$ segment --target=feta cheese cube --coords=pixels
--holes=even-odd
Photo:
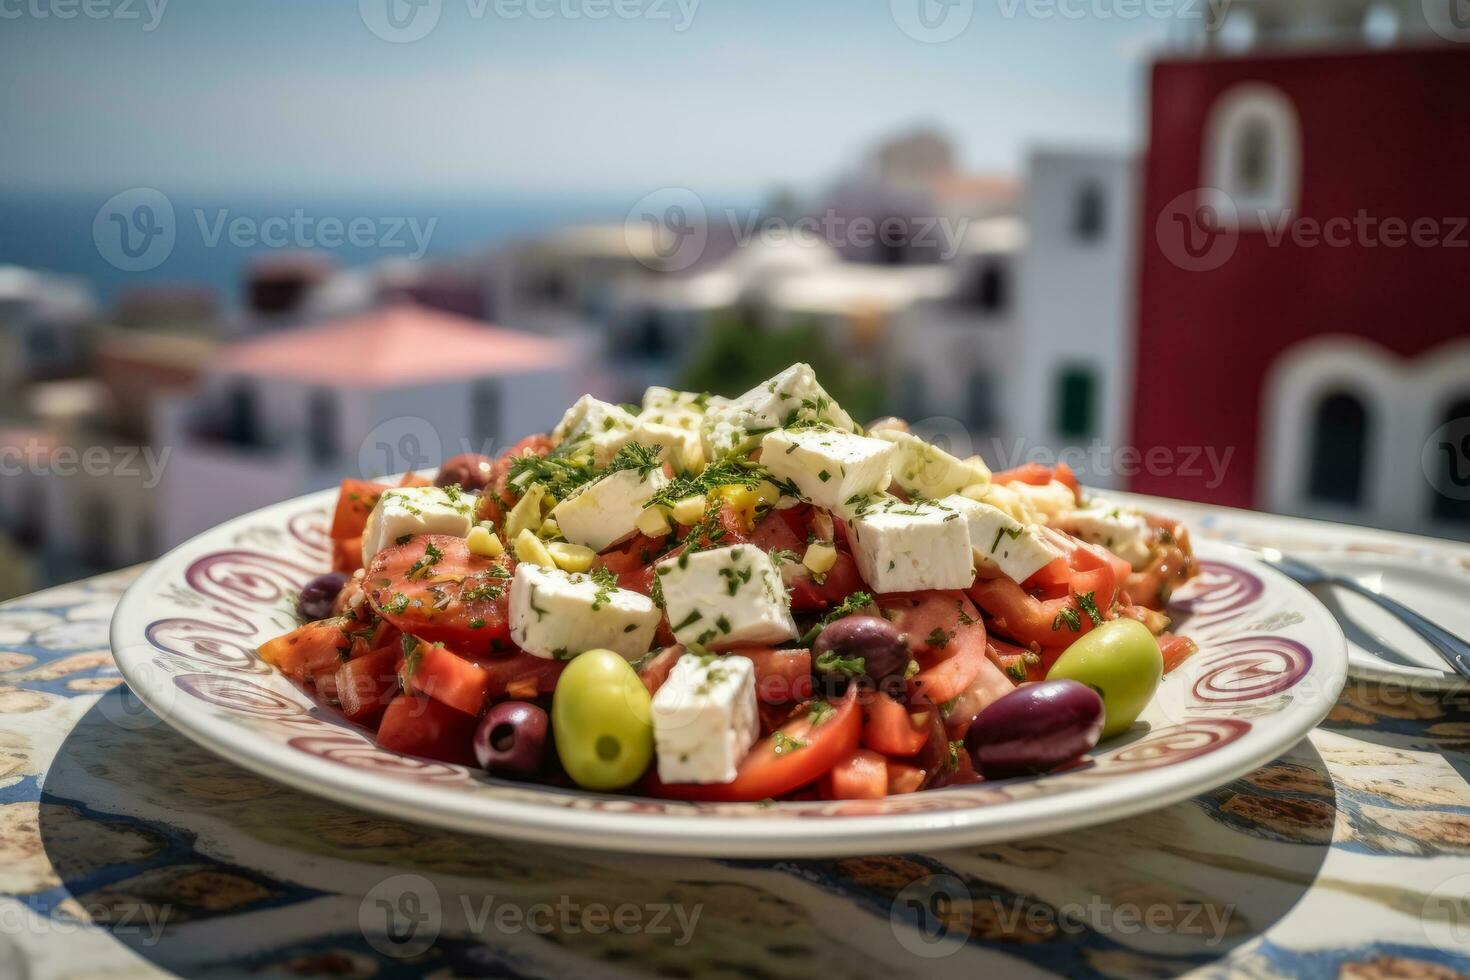
[[[600,400],[590,395],[584,395],[565,414],[552,433],[553,446],[560,447],[566,444],[569,450],[576,453],[590,453],[598,466],[606,466],[623,443],[618,440],[634,428],[636,418],[624,408]]]
[[[723,405],[710,405],[706,410],[701,428],[706,459],[713,460],[721,456],[749,451],[754,448],[763,433],[799,421],[820,421],[849,432],[858,430],[851,417],[836,404],[817,381],[814,370],[807,364],[797,363],[747,392]]]
[[[795,485],[803,498],[820,507],[841,511],[849,499],[885,491],[891,481],[890,463],[896,449],[890,443],[833,429],[779,430],[768,433],[762,440],[761,462],[777,480],[788,480]]]
[[[896,449],[892,462],[894,479],[907,494],[935,499],[957,493],[967,487],[990,482],[991,472],[978,455],[962,460],[910,433],[891,429],[880,429],[871,433],[874,437],[891,443]]]
[[[650,448],[657,446],[661,447],[661,458],[679,472],[697,472],[704,467],[704,457],[702,443],[698,430],[698,417],[693,415],[693,424],[688,427],[661,421],[654,421],[640,414],[632,431],[615,439],[617,449],[631,442]],[[659,418],[668,417],[660,413],[652,413]]]
[[[528,563],[518,564],[511,586],[509,612],[511,639],[519,648],[538,657],[564,660],[590,649],[610,649],[631,661],[647,653],[661,618],[660,610],[649,597],[600,582],[585,574],[572,573]]]
[[[739,655],[716,656],[686,653],[679,659],[652,701],[652,717],[659,778],[666,782],[689,783],[728,783],[735,779],[739,765],[758,736],[759,722],[753,662]]]
[[[747,544],[681,554],[658,563],[655,570],[660,578],[666,613],[675,635],[681,643],[713,649],[723,649],[744,644],[774,644],[793,639],[798,635],[780,573],[767,554],[755,545]]]
[[[474,514],[477,498],[452,488],[424,487],[391,488],[383,493],[367,519],[362,540],[362,553],[365,566],[381,551],[394,545],[400,537],[425,534],[442,534],[465,538],[474,524]]]
[[[857,511],[850,522],[853,553],[864,581],[876,593],[902,592],[932,589],[961,589],[969,587],[974,581],[974,562],[967,522],[958,510],[935,503],[908,503],[892,497],[866,504]]]
[[[1127,561],[1137,570],[1145,566],[1150,559],[1157,535],[1144,516],[1136,510],[1095,497],[1086,507],[1065,512],[1052,521],[1052,525],[1087,542],[1100,545]]]
[[[634,468],[617,471],[579,488],[553,508],[550,515],[567,541],[588,547],[599,553],[631,536],[636,530],[638,520],[651,497],[669,481],[662,470],[655,469],[644,473]]]
[[[651,386],[645,390],[642,402],[642,415],[649,416],[659,415],[684,419],[694,418],[697,429],[697,421],[703,414],[710,403],[725,403],[727,399],[722,399],[700,393],[680,391],[658,386]],[[668,421],[668,418],[658,418],[657,421]]]
[[[1024,524],[992,505],[955,494],[937,501],[939,505],[951,507],[965,517],[976,562],[982,566],[993,567],[1019,584],[1060,556],[1060,552],[1046,540],[1037,526]]]

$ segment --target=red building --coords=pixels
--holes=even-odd
[[[1139,232],[1140,260],[1132,440],[1139,449],[1210,446],[1231,456],[1221,476],[1201,467],[1147,468],[1132,479],[1131,488],[1147,493],[1461,535],[1470,533],[1470,490],[1437,492],[1433,483],[1470,465],[1453,420],[1470,434],[1470,107],[1470,44],[1339,52],[1294,51],[1167,60],[1154,66]]]

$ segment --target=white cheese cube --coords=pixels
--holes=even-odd
[[[881,429],[872,433],[874,437],[891,443],[896,451],[892,461],[893,478],[907,494],[936,499],[960,492],[963,488],[989,483],[991,472],[978,455],[962,460],[910,433],[891,429]]]
[[[477,497],[452,489],[444,489],[436,487],[406,487],[391,489],[383,493],[367,519],[362,540],[362,553],[365,566],[381,551],[394,545],[401,537],[426,534],[442,534],[465,538],[473,525]]]
[[[1068,485],[1053,480],[1043,485],[1035,485],[1017,481],[1006,485],[1009,490],[1022,499],[1031,510],[1048,524],[1061,515],[1076,508],[1076,496]]]
[[[738,655],[700,655],[687,653],[679,659],[652,701],[652,717],[659,778],[665,782],[690,783],[728,783],[735,779],[739,765],[758,736],[759,724],[753,661]]]
[[[633,429],[615,442],[618,449],[630,442],[650,448],[657,446],[661,447],[661,458],[679,472],[697,472],[705,466],[702,443],[698,430],[698,416],[691,416],[693,424],[687,427],[649,419],[640,414]],[[653,414],[659,418],[667,417],[659,413]]]
[[[873,592],[884,593],[939,589],[961,589],[969,587],[974,581],[974,562],[967,522],[959,511],[934,503],[907,503],[892,497],[867,504],[852,518],[850,525],[853,554],[864,580]]]
[[[712,461],[720,456],[750,451],[765,432],[799,421],[825,422],[845,431],[857,431],[854,422],[831,398],[817,381],[814,370],[807,364],[797,363],[765,382],[723,405],[710,405],[706,410],[701,428],[706,458]]]
[[[849,499],[885,492],[891,480],[890,463],[895,451],[893,445],[883,441],[836,430],[823,429],[779,430],[768,433],[762,440],[761,462],[777,480],[788,480],[795,485],[805,500],[830,510],[841,510]]]
[[[524,651],[546,659],[567,659],[590,649],[610,649],[631,661],[648,652],[662,615],[650,597],[599,582],[587,575],[546,568],[528,562],[517,565],[510,592],[509,618],[512,641]]]
[[[661,583],[666,613],[676,638],[686,645],[697,645],[710,649],[724,649],[745,644],[777,644],[794,638],[798,635],[780,573],[767,554],[754,545],[744,544],[679,555],[662,561],[655,567]]]
[[[638,519],[652,496],[667,483],[668,479],[660,468],[644,473],[635,468],[617,471],[580,488],[553,508],[550,515],[567,541],[601,552],[631,536],[636,530]]]
[[[671,418],[676,416],[685,420],[692,418],[696,420],[694,428],[698,428],[697,421],[704,413],[708,405],[713,402],[723,404],[726,400],[700,393],[680,391],[658,386],[651,386],[645,390],[642,402],[643,416],[665,415]],[[657,421],[669,421],[665,417]]]
[[[1044,538],[1039,527],[1024,524],[994,506],[955,494],[937,501],[939,505],[951,507],[965,516],[976,563],[996,569],[1019,584],[1060,556],[1060,552]]]
[[[1094,497],[1086,507],[1065,512],[1052,521],[1052,525],[1087,542],[1100,545],[1127,561],[1138,571],[1150,561],[1156,534],[1143,515],[1127,507]]]
[[[564,443],[570,452],[591,454],[597,466],[607,466],[622,443],[618,440],[634,428],[636,418],[623,407],[602,401],[590,395],[584,395],[565,414],[552,433],[553,446],[562,447]]]

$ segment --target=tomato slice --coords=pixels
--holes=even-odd
[[[1016,684],[1000,667],[988,652],[970,684],[956,698],[946,714],[945,721],[951,740],[961,738],[978,715],[992,703],[1015,689]]]
[[[1157,638],[1163,658],[1164,670],[1166,674],[1179,666],[1187,659],[1198,651],[1198,646],[1193,640],[1187,637],[1166,632],[1161,634]]]
[[[939,704],[960,694],[976,676],[985,657],[985,628],[974,605],[960,592],[927,591],[914,593],[882,595],[877,601],[885,616],[907,635],[910,647],[921,669],[909,682],[910,694],[921,703]]]
[[[1062,483],[1067,486],[1076,494],[1079,489],[1079,483],[1075,473],[1066,462],[1059,462],[1056,467],[1047,467],[1037,462],[1031,461],[1014,468],[994,473],[991,481],[998,484],[1018,482],[1034,485],[1044,486],[1054,481]]]
[[[761,702],[776,704],[808,700],[812,695],[811,655],[808,649],[779,649],[749,646],[730,649],[727,654],[744,656],[753,662],[755,670],[756,695]]]
[[[888,791],[889,795],[915,792],[922,788],[927,774],[924,770],[908,764],[888,760],[886,764],[888,779]]]
[[[260,657],[289,677],[299,682],[309,681],[318,673],[328,671],[334,672],[351,649],[352,640],[345,631],[342,620],[325,620],[306,624],[268,641],[259,648]]]
[[[880,799],[888,794],[888,773],[885,759],[879,753],[865,749],[859,749],[842,759],[822,778],[820,793],[824,799],[838,800],[855,799]]]
[[[839,550],[835,565],[824,575],[822,583],[817,583],[811,573],[804,568],[800,569],[790,583],[791,608],[796,612],[825,611],[838,605],[851,594],[866,588],[854,558],[846,550]]]
[[[780,797],[817,780],[858,748],[861,731],[861,717],[854,686],[837,702],[817,702],[813,705],[826,704],[832,709],[813,726],[813,710],[799,711],[769,737],[757,743],[739,766],[735,780],[729,783],[704,785],[664,783],[653,773],[647,781],[648,792],[654,796],[695,801],[750,802]]]
[[[489,656],[494,651],[508,649],[509,626],[508,615],[510,578],[515,564],[508,556],[493,560],[470,554],[464,539],[443,535],[427,535],[415,538],[377,554],[364,574],[363,585],[370,604],[377,613],[404,632],[431,643],[441,642],[454,651],[471,657]]]
[[[521,699],[526,699],[553,691],[562,672],[570,661],[554,660],[517,650],[513,655],[499,659],[483,660],[477,664],[489,677],[489,692],[491,699],[506,696]]]
[[[861,743],[868,748],[888,756],[907,757],[916,754],[924,745],[929,736],[931,708],[912,714],[901,704],[882,692],[876,692],[864,707],[865,721]]]
[[[478,715],[491,693],[493,680],[487,671],[443,647],[419,640],[412,656],[405,658],[404,671],[408,686],[427,696],[467,714]]]
[[[675,644],[666,647],[642,662],[638,669],[638,674],[651,696],[657,693],[671,672],[674,666],[685,651],[684,646]]]
[[[341,483],[329,535],[335,541],[362,537],[367,520],[382,493],[391,488],[387,485],[365,480],[344,479]]]
[[[402,658],[401,646],[396,644],[380,648],[342,664],[335,674],[336,691],[342,713],[351,721],[371,727],[378,719],[391,701],[399,693],[399,664]]]
[[[392,700],[384,712],[377,734],[378,743],[385,749],[447,762],[468,765],[474,765],[472,741],[477,722],[476,718],[422,695],[401,694]]]

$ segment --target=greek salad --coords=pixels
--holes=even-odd
[[[876,798],[986,779],[1042,774],[1076,764],[1092,747],[1133,727],[1166,673],[1194,652],[1194,643],[1169,631],[1168,599],[1196,571],[1185,527],[1081,488],[1066,464],[992,472],[978,456],[958,459],[891,417],[861,427],[830,397],[808,365],[797,363],[735,399],[650,387],[639,406],[580,398],[550,433],[527,437],[496,458],[468,453],[446,460],[432,480],[411,474],[397,484],[343,480],[330,528],[334,570],[307,584],[296,601],[302,625],[260,647],[262,657],[394,751],[483,768],[490,776],[691,801]]]

